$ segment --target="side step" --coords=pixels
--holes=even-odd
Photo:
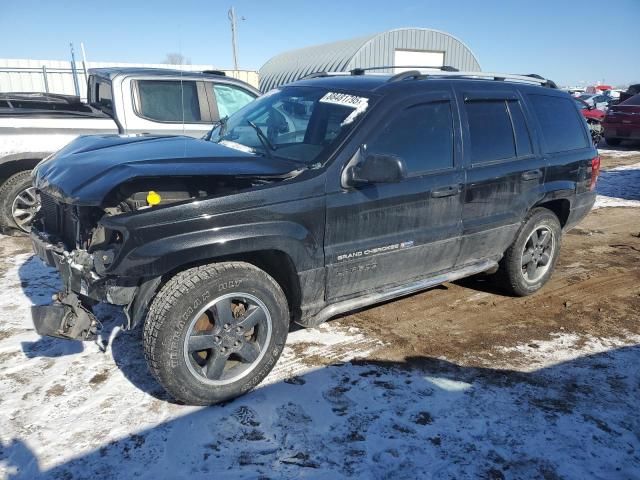
[[[465,266],[447,273],[419,280],[408,284],[382,291],[378,291],[362,296],[332,304],[327,306],[315,315],[296,322],[305,327],[315,327],[335,316],[378,303],[405,296],[439,285],[443,283],[450,282],[466,277],[493,269],[498,266],[497,262],[493,260],[483,260],[483,261]]]

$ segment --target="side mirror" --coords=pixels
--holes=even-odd
[[[398,182],[406,177],[406,168],[403,160],[396,156],[388,154],[370,154],[365,157],[364,161],[360,162],[351,168],[349,174],[349,184],[356,186],[364,184],[379,183],[391,183]]]

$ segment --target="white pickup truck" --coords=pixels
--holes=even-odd
[[[111,133],[118,134],[161,133],[201,137],[217,122],[252,101],[259,95],[259,91],[248,84],[226,76],[220,72],[187,72],[163,69],[121,68],[90,69],[88,80],[88,103],[83,103],[76,96],[36,93],[0,93],[0,228],[6,233],[13,231],[28,231],[34,214],[39,209],[39,202],[31,185],[30,170],[42,160],[80,135]]]

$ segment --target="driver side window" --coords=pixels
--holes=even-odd
[[[372,154],[389,154],[394,155],[404,160],[408,176],[416,176],[427,173],[453,167],[453,118],[449,100],[440,102],[426,103],[410,106],[398,114],[383,127],[367,145],[367,153]]]

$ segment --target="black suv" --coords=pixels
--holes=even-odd
[[[38,333],[66,338],[92,338],[100,326],[90,309],[98,301],[124,306],[127,330],[144,322],[144,348],[151,372],[173,397],[189,404],[211,404],[232,398],[258,385],[274,366],[283,349],[291,321],[312,327],[338,314],[481,272],[491,272],[512,295],[529,295],[547,282],[558,258],[562,234],[589,213],[595,198],[594,189],[600,163],[586,124],[571,97],[539,77],[451,73],[379,75],[355,72],[351,75],[321,74],[269,92],[218,124],[203,140],[174,136],[83,136],[38,165],[33,177],[43,205],[31,233],[36,253],[61,273],[65,287],[51,306],[33,307],[33,319]]]

